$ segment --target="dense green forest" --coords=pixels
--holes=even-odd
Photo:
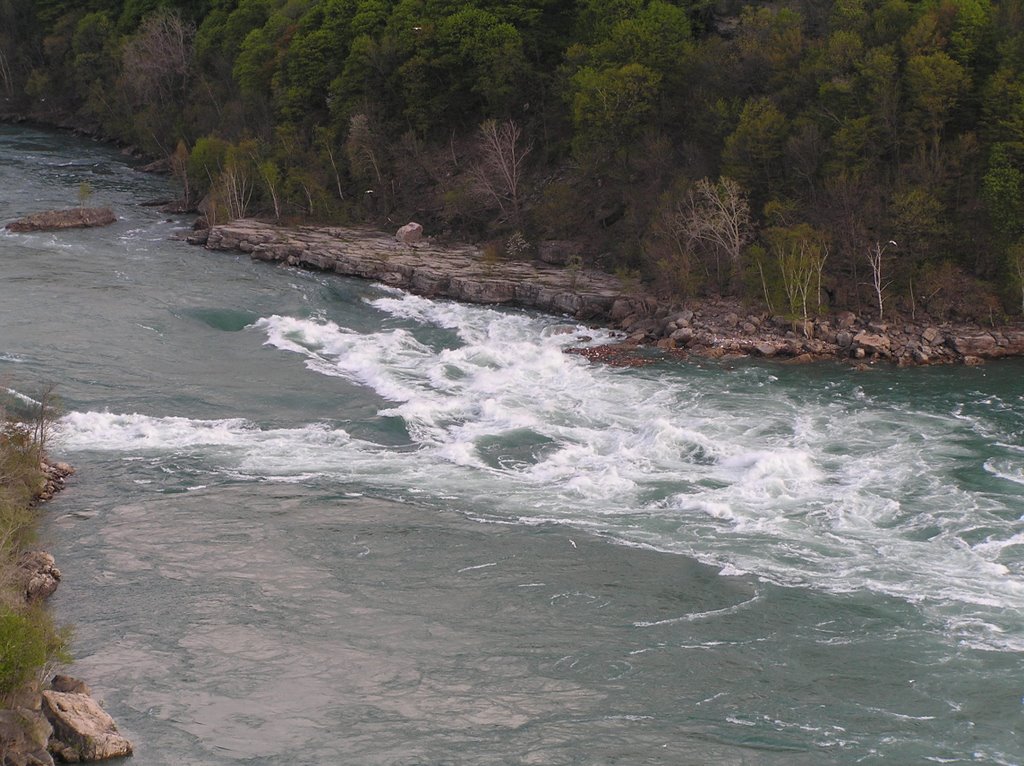
[[[0,0],[0,92],[6,112],[79,125],[168,159],[185,193],[216,217],[249,215],[392,226],[418,219],[430,233],[491,242],[495,251],[522,258],[545,240],[582,242],[584,262],[634,275],[673,295],[735,294],[796,315],[827,307],[878,310],[990,319],[1021,311],[1024,255],[1024,6],[1020,0],[795,0],[753,3],[701,0],[90,0]]]

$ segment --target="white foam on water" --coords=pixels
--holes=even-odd
[[[759,593],[751,598],[737,604],[719,609],[689,613],[676,617],[653,621],[637,621],[632,624],[637,627],[652,627],[684,622],[695,622],[733,614],[757,603],[761,598]]]
[[[777,583],[850,591],[869,589],[925,605],[955,630],[958,620],[1004,606],[1024,607],[1024,584],[1019,567],[1009,566],[1000,558],[1020,543],[1019,513],[1008,519],[1006,501],[956,486],[948,475],[966,453],[959,445],[969,435],[993,436],[984,417],[972,416],[964,432],[965,415],[902,410],[881,404],[858,387],[830,385],[826,396],[799,397],[765,372],[738,373],[733,391],[705,391],[694,378],[612,370],[562,353],[575,335],[543,331],[549,320],[398,294],[375,300],[372,305],[394,317],[455,331],[462,346],[433,348],[402,328],[362,336],[329,323],[279,318],[260,321],[271,345],[306,355],[313,370],[361,382],[395,405],[383,411],[402,418],[428,461],[437,459],[433,474],[460,485],[467,498],[486,496],[496,512],[536,508],[536,517],[602,526],[617,537],[695,556],[728,572],[751,572]],[[554,445],[531,463],[496,468],[480,459],[478,441],[526,428]],[[983,540],[972,538],[972,527],[992,527]],[[988,471],[1006,473],[1003,464],[989,459]],[[597,343],[608,342],[607,334],[589,332]]]
[[[24,394],[23,394],[12,388],[4,387],[4,391],[15,399],[31,406],[40,406],[40,402]]]
[[[980,457],[976,443],[1018,445],[1015,433],[1002,433],[985,417],[986,407],[1022,408],[1022,402],[972,403],[969,414],[936,412],[893,404],[838,375],[817,389],[796,386],[760,367],[709,372],[683,366],[650,371],[609,368],[563,352],[568,346],[611,341],[611,334],[542,317],[442,302],[391,291],[369,303],[385,314],[384,329],[364,334],[320,318],[266,317],[251,327],[272,347],[299,356],[312,373],[342,378],[371,390],[381,398],[380,414],[401,418],[416,449],[394,449],[352,438],[341,428],[319,423],[292,429],[267,429],[239,420],[204,421],[101,413],[72,413],[64,421],[69,449],[198,451],[234,475],[287,480],[309,475],[354,482],[399,499],[413,492],[491,523],[566,524],[595,531],[625,543],[685,554],[719,567],[723,576],[752,575],[769,582],[841,592],[868,590],[913,602],[961,641],[1001,649],[1024,641],[1024,533],[1019,496],[977,490],[955,478],[964,467],[1014,480],[1022,455],[1009,447]]]

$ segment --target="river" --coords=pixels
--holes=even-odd
[[[79,469],[68,489],[48,505],[41,536],[66,576],[51,605],[74,629],[72,673],[85,679],[136,745],[135,762],[149,766],[328,764],[878,764],[1024,762],[1024,363],[862,372],[831,363],[794,368],[766,362],[662,362],[640,369],[611,369],[562,352],[568,345],[605,343],[609,334],[557,317],[430,300],[368,283],[263,264],[186,245],[179,238],[189,225],[137,202],[168,195],[167,180],[134,172],[116,151],[96,143],[20,127],[0,126],[0,222],[44,209],[74,205],[82,182],[121,218],[112,228],[0,236],[0,389],[13,407],[54,383],[64,406],[52,451]]]

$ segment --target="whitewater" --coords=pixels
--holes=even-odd
[[[50,206],[86,179],[123,219],[110,231],[0,236],[0,377],[13,409],[54,381],[65,403],[57,434],[59,456],[79,466],[77,482],[53,503],[47,536],[68,577],[53,606],[76,625],[75,665],[139,742],[146,763],[545,763],[1022,763],[1024,613],[1024,365],[1013,361],[976,368],[856,371],[834,363],[797,367],[761,362],[656,360],[645,368],[608,368],[565,350],[614,342],[612,333],[561,317],[437,301],[379,286],[208,253],[177,240],[187,225],[133,204],[162,188],[102,147],[22,129],[0,130],[1,180],[17,192],[0,205],[4,218]]]

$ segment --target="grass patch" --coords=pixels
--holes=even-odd
[[[25,603],[24,578],[18,568],[18,558],[35,539],[39,513],[34,504],[47,485],[44,448],[54,419],[53,397],[51,392],[26,416],[17,417],[0,405],[0,707],[12,696],[36,680],[54,663],[67,661],[67,631],[57,630],[44,606]]]

